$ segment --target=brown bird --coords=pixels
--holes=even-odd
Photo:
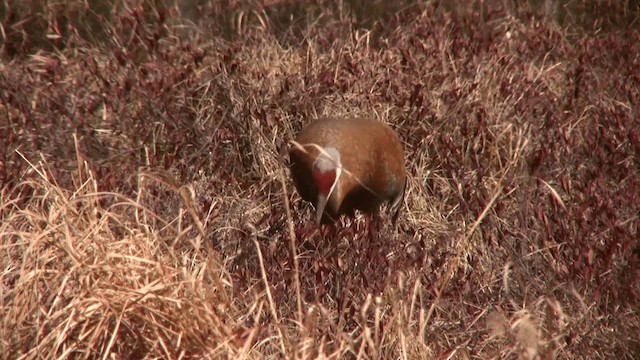
[[[353,217],[355,210],[360,210],[366,214],[376,216],[378,209],[384,201],[389,202],[392,214],[392,223],[395,225],[403,202],[406,184],[406,174],[403,149],[399,137],[391,128],[382,122],[365,118],[349,118],[345,119],[323,118],[311,123],[299,133],[289,150],[290,170],[296,188],[303,199],[313,203],[316,209],[315,220],[317,224],[335,222],[343,213]]]

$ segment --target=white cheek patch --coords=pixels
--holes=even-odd
[[[314,171],[316,170],[323,174],[330,171],[335,172],[335,176],[332,184],[327,194],[327,199],[330,199],[332,194],[335,190],[339,180],[342,173],[342,168],[340,160],[340,155],[337,149],[333,147],[329,147],[325,148],[320,148],[320,153],[318,157],[314,163]]]

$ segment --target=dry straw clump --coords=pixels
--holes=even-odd
[[[29,358],[92,357],[96,355],[140,357],[152,352],[166,358],[178,358],[193,353],[214,355],[234,353],[241,349],[233,341],[233,330],[237,315],[229,291],[229,277],[215,251],[185,251],[183,246],[175,246],[184,240],[187,229],[180,229],[180,219],[164,220],[137,201],[115,193],[98,192],[95,181],[90,172],[81,166],[75,179],[78,186],[72,190],[62,189],[48,171],[46,162],[31,169],[37,176],[2,194],[3,221],[1,226],[3,275],[2,280],[3,353]],[[29,199],[21,199],[17,189],[30,193]]]

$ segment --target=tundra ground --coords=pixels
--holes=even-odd
[[[307,1],[151,1],[117,0],[50,2],[6,0],[0,6],[2,44],[0,68],[0,260],[0,354],[9,359],[132,358],[468,359],[505,358],[534,359],[631,359],[640,357],[640,38],[638,5],[631,1]],[[404,142],[409,179],[405,206],[395,229],[384,215],[380,237],[372,242],[362,230],[363,219],[343,220],[335,232],[317,231],[309,204],[301,203],[280,157],[281,150],[302,126],[318,116],[369,116],[391,125]]]

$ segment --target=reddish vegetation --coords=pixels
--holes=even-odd
[[[207,1],[190,2],[109,0],[41,5],[10,0],[0,5],[3,41],[0,56],[0,206],[2,252],[0,353],[19,358],[112,355],[117,358],[261,358],[266,357],[445,358],[449,355],[479,358],[636,358],[640,352],[640,234],[640,32],[637,27],[640,10],[629,2],[578,0],[562,5],[492,1],[398,5],[394,2],[327,2],[251,4]],[[410,182],[397,231],[385,222],[376,244],[363,234],[363,219],[342,220],[336,229],[318,232],[308,205],[301,203],[279,158],[281,148],[311,119],[320,116],[367,116],[388,123],[403,139]]]

